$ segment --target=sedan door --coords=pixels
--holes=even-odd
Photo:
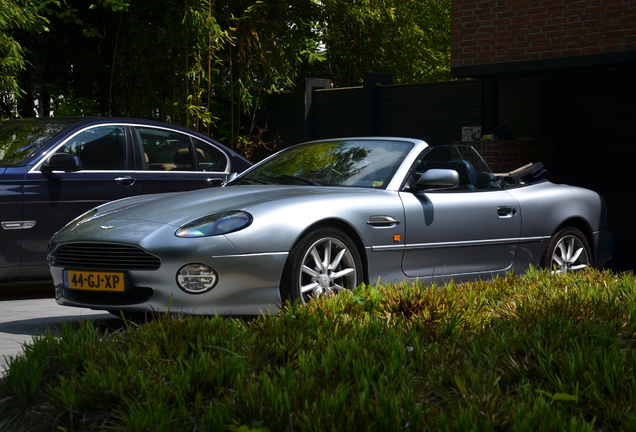
[[[461,190],[426,192],[400,192],[405,209],[406,229],[406,245],[403,260],[403,270],[407,277],[441,277],[448,276],[486,274],[505,271],[511,267],[516,253],[521,227],[521,215],[519,203],[511,194],[504,190]]]
[[[24,173],[25,171],[23,167],[0,168],[0,269],[8,267],[18,267],[20,264],[20,243],[23,230],[31,228],[31,224],[23,220],[22,215],[23,185]]]
[[[47,244],[52,235],[73,219],[94,207],[106,202],[139,194],[139,185],[131,168],[133,161],[132,147],[126,139],[126,128],[122,125],[102,125],[88,128],[71,137],[54,152],[78,156],[82,163],[81,170],[70,172],[59,171],[41,172],[41,165],[37,165],[26,175],[24,183],[24,203],[22,220],[33,222],[33,226],[27,230],[23,230],[21,244],[22,256],[21,261],[23,266],[45,265]]]
[[[181,132],[165,128],[146,126],[132,126],[133,135],[135,139],[141,162],[137,167],[136,177],[139,181],[142,194],[182,191],[198,189],[220,185],[229,172],[229,160],[226,154],[220,149],[209,143]]]

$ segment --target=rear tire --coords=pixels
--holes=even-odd
[[[584,234],[579,230],[573,227],[569,227],[559,231],[552,238],[542,258],[541,264],[543,267],[551,269],[555,273],[561,273],[581,270],[593,266],[591,251],[588,241]]]
[[[362,265],[359,253],[355,245],[347,235],[337,229],[329,228],[322,228],[314,231],[299,240],[290,252],[283,273],[281,283],[281,297],[283,301],[288,300],[292,301],[299,300],[303,303],[307,302],[313,297],[337,293],[345,289],[352,290],[362,282]]]

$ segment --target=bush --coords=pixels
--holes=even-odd
[[[89,321],[76,330],[66,325],[56,334],[47,333],[25,347],[24,354],[12,359],[0,384],[0,429],[13,431],[76,430],[88,431],[259,430],[277,431],[374,430],[636,430],[636,303],[634,275],[593,271],[559,275],[533,270],[524,275],[441,287],[417,284],[361,286],[352,293],[317,299],[306,305],[286,305],[277,316],[260,316],[250,321],[216,317],[162,317],[145,324],[128,323],[120,330],[103,331]]]

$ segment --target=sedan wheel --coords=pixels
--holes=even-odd
[[[313,297],[337,293],[345,289],[352,290],[362,281],[362,266],[358,251],[353,243],[345,234],[338,230],[325,228],[313,232],[300,240],[290,252],[281,283],[281,296],[283,300],[300,300],[305,303]]]
[[[590,248],[586,238],[578,229],[572,228],[567,228],[558,232],[552,239],[544,255],[542,262],[542,266],[552,269],[553,273],[560,273],[581,270],[586,268],[592,265]]]

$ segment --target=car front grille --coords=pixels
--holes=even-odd
[[[77,269],[88,268],[95,270],[157,270],[161,264],[161,260],[156,256],[149,253],[141,248],[134,246],[117,244],[97,243],[68,243],[62,245],[51,254],[52,259],[51,264],[58,267],[79,268]]]

